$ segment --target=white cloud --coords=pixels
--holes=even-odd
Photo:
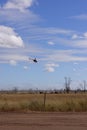
[[[75,65],[76,65],[80,64],[77,62],[72,63]]]
[[[73,68],[73,71],[76,72],[76,70],[77,69]]]
[[[57,64],[52,63],[48,63],[47,65],[46,63],[46,67],[59,67],[59,65]]]
[[[31,39],[36,40],[41,42],[41,40],[45,40],[49,45],[53,45],[56,44],[56,45],[58,44],[56,43],[61,44],[62,41],[63,43],[63,38],[65,41],[64,37],[66,36],[67,37],[72,35],[73,33],[73,31],[71,30],[55,28],[56,27],[49,27],[45,28],[47,27],[42,28],[44,27],[33,26],[29,28],[29,31],[30,33],[31,31],[30,36],[28,32],[28,36],[26,35],[30,40],[33,40]]]
[[[13,63],[15,60],[17,64],[18,63],[23,62],[28,63],[32,63],[29,60],[29,55],[36,56],[38,57],[39,61],[38,63],[42,61],[44,62],[48,62],[49,63],[44,66],[45,68],[43,69],[49,72],[54,72],[57,66],[58,68],[59,66],[60,65],[54,63],[63,62],[71,62],[75,64],[75,65],[79,63],[77,62],[82,62],[87,61],[87,50],[82,51],[84,50],[83,49],[77,50],[79,49],[67,50],[57,50],[45,49],[37,48],[39,49],[35,48],[37,49],[34,48],[34,49],[30,47],[27,46],[27,49],[26,47],[24,48],[18,48],[17,47],[16,52],[14,48],[1,48],[0,51],[0,63],[8,63],[8,65],[10,60]]]
[[[44,28],[44,31],[49,34],[64,34],[67,35],[65,34],[69,35],[74,31],[63,29],[61,29],[53,27],[48,27],[50,28]]]
[[[82,48],[86,49],[87,47],[87,42],[86,33],[84,37],[84,32],[82,35],[78,35],[77,39],[75,36],[72,40],[72,36],[71,39],[66,38],[68,37],[64,38],[65,37],[61,38],[61,36],[59,39],[55,39],[58,41],[55,41],[59,43],[58,44],[60,43],[65,46],[74,47],[80,49],[78,48]]]
[[[54,72],[56,67],[60,67],[59,66],[58,64],[51,63],[49,63],[45,65],[45,70],[49,72]]]
[[[87,48],[87,32],[81,34],[80,35],[76,34],[75,35],[74,33],[71,40],[68,40],[68,39],[63,42],[68,43],[66,44],[72,46],[70,47],[74,46],[72,47],[83,48]]]
[[[69,35],[73,33],[73,31],[71,30],[64,29],[60,28],[50,27],[46,28],[40,28],[40,31],[44,30],[42,31],[45,32],[47,34],[54,35],[58,34],[65,35]]]
[[[54,45],[55,43],[51,41],[49,41],[48,44],[50,45]]]
[[[72,49],[74,50],[52,50],[54,51],[50,50],[48,51],[47,49],[47,53],[45,49],[45,51],[43,60],[50,62],[76,62],[81,61],[79,62],[87,61],[87,50],[83,51],[83,48],[82,50],[78,50],[74,49],[76,50]]]
[[[83,39],[79,40],[79,39],[75,41],[72,41],[72,46],[78,47],[81,48],[87,48],[87,39]]]
[[[69,36],[74,32],[71,30],[66,29],[51,27],[46,27],[42,28],[44,27],[35,26],[35,24],[31,24],[37,22],[41,20],[40,16],[32,12],[30,8],[33,4],[34,2],[35,4],[36,0],[8,0],[8,1],[5,5],[0,8],[0,23],[3,23],[4,20],[9,25],[13,26],[13,24],[15,28],[19,31],[20,31],[24,38],[28,39],[29,40],[47,40],[50,42],[47,44],[54,45],[52,44],[57,43],[56,39],[59,38],[58,34],[64,36],[70,35]]]
[[[52,67],[48,67],[44,69],[49,72],[54,72],[56,70]]]
[[[86,31],[83,35],[86,39],[87,37],[87,33]]]
[[[27,28],[25,27],[31,24],[29,23],[33,23],[36,22],[40,20],[40,17],[31,11],[30,8],[33,4],[34,2],[35,4],[36,0],[8,0],[7,3],[6,3],[2,6],[0,8],[0,23],[3,24],[4,20],[7,24],[8,22],[8,25],[12,25],[14,23],[17,29],[21,27],[21,28],[25,28],[23,27]],[[24,32],[24,29],[23,30]]]
[[[72,37],[72,39],[77,39],[78,37],[78,35],[77,34],[73,34]]]
[[[15,33],[13,29],[10,27],[4,26],[0,26],[0,47],[14,48],[17,47],[24,47],[24,45],[23,41],[21,37],[16,34],[18,33]]]
[[[27,63],[31,63],[31,60],[30,62],[29,57],[32,57],[30,56],[31,54],[33,59],[35,55],[36,56],[37,54],[37,57],[40,56],[41,53],[43,53],[41,49],[40,51],[38,48],[31,46],[33,45],[27,45],[29,46],[25,46],[24,48],[0,48],[0,63],[7,64],[15,65],[14,64],[16,65],[16,63],[21,63],[22,62]]]
[[[11,54],[1,54],[0,57],[0,61],[4,61],[3,62],[5,61],[7,63],[15,64],[19,61],[20,62],[29,62],[28,58],[29,57],[25,55],[25,56],[21,54],[20,55],[16,54],[16,51],[15,54],[9,53]]]
[[[15,52],[15,49],[12,49],[12,48],[8,50],[9,49],[5,49],[5,51],[2,49],[1,48],[0,55],[0,64],[1,62],[4,63],[9,63],[10,60],[13,60],[17,62],[17,63],[20,62],[25,62],[32,63],[29,60],[29,54],[34,56],[38,55],[37,56],[39,60],[39,62],[41,61],[48,62],[52,62],[45,65],[45,70],[53,70],[54,68],[54,71],[56,67],[60,67],[59,66],[58,64],[55,64],[55,62],[74,62],[74,64],[77,64],[79,61],[84,62],[82,61],[87,61],[87,50],[83,51],[82,49],[80,50],[56,50],[44,49],[46,50],[42,49],[40,51],[40,47],[37,51],[34,47],[34,49],[30,47],[26,47],[28,48],[17,48]]]
[[[24,12],[27,8],[31,7],[35,0],[8,0],[8,1],[4,6],[3,8],[6,9],[16,9],[22,12]]]
[[[81,39],[85,40],[87,37],[87,32],[83,33],[82,35],[74,34],[72,35],[72,39],[75,39],[73,40],[77,39]]]
[[[12,66],[16,66],[17,64],[18,63],[14,60],[10,60],[9,62]]]
[[[69,17],[72,18],[80,20],[87,20],[87,14],[82,14],[78,15]]]
[[[25,71],[26,70],[30,68],[28,66],[24,66]]]

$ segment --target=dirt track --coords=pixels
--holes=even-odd
[[[87,113],[0,113],[0,130],[87,130]]]

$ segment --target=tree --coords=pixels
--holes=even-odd
[[[70,91],[71,80],[70,77],[68,78],[69,77],[65,77],[65,92],[67,93],[71,92]]]
[[[81,91],[85,93],[86,91],[86,81],[84,79],[83,83],[80,83],[80,85]]]
[[[83,84],[83,90],[85,94],[86,91],[86,81],[84,79]]]
[[[14,87],[12,91],[14,92],[12,93],[17,93],[18,92],[18,88],[16,87]]]

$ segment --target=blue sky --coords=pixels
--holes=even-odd
[[[77,0],[45,0],[47,1],[41,0],[0,0],[0,89],[11,89],[15,86],[22,89],[36,88],[43,89],[53,89],[58,88],[56,89],[64,88],[64,77],[70,77],[72,80],[71,88],[76,88],[87,78],[87,1]],[[38,59],[38,63],[36,65],[30,58],[36,58]]]

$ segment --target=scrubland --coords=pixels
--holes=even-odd
[[[51,94],[47,93],[46,96],[45,103],[44,100],[44,94],[30,94],[24,93],[6,94],[2,93],[4,94],[0,94],[0,111],[26,111],[24,112],[31,111],[42,111],[63,112],[81,112],[79,111],[83,112],[87,111],[87,93],[81,93],[73,94],[75,93],[65,94]]]

